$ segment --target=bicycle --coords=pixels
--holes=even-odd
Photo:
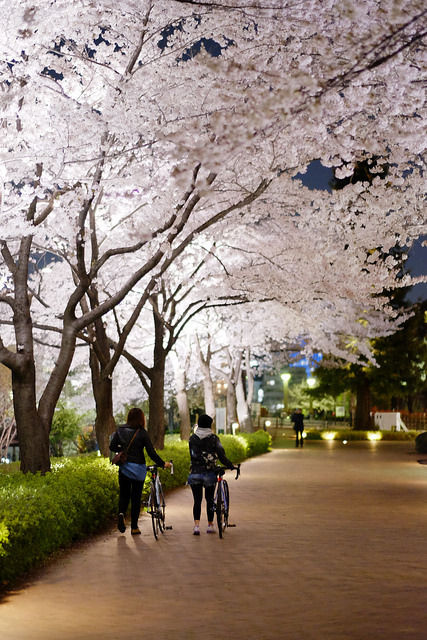
[[[237,525],[229,523],[229,508],[230,504],[229,489],[227,481],[223,478],[226,468],[219,466],[215,468],[217,476],[217,481],[214,499],[214,510],[216,514],[218,531],[219,536],[222,540],[223,533],[227,527],[234,527]],[[236,467],[236,475],[235,479],[237,480],[240,474],[240,463]]]
[[[150,483],[149,494],[147,502],[147,512],[151,515],[153,531],[155,539],[157,540],[159,536],[159,532],[163,534],[166,529],[170,530],[173,526],[166,526],[165,521],[165,510],[166,506],[162,486],[158,472],[158,465],[147,466],[147,471],[150,475]],[[171,465],[170,470],[173,475],[173,464],[171,459]]]

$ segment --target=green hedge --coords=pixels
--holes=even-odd
[[[107,459],[92,454],[68,458],[59,458],[52,460],[52,472],[44,476],[20,473],[17,464],[0,465],[0,584],[6,584],[30,569],[55,551],[93,532],[107,521],[117,511],[118,491],[118,470]],[[174,475],[170,474],[169,470],[160,470],[162,484],[165,491],[185,484],[189,473],[190,463],[188,443],[181,441],[177,435],[165,437],[165,449],[159,452],[164,460],[174,460]],[[224,435],[220,436],[228,458],[235,464],[246,458],[269,450],[271,439],[264,431],[236,436]],[[146,494],[149,483],[148,476],[145,487]]]
[[[0,474],[0,579],[4,583],[23,573],[46,557],[52,552],[96,530],[117,508],[118,491],[117,472],[108,461],[95,456],[75,458],[63,458],[52,463],[52,472],[44,476],[18,473]]]
[[[246,448],[245,451],[245,457],[251,457],[260,455],[269,451],[272,443],[272,439],[269,433],[263,430],[259,430],[254,433],[241,433],[238,437],[244,440]]]

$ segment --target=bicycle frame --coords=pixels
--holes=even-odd
[[[147,471],[150,475],[150,485],[149,496],[147,502],[147,512],[151,515],[153,531],[155,539],[157,540],[159,536],[159,532],[163,534],[166,529],[172,529],[172,527],[165,524],[165,511],[166,505],[157,465],[151,465],[147,467]],[[171,469],[171,474],[173,474],[173,463]]]

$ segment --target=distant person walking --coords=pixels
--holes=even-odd
[[[300,446],[302,449],[303,445],[304,419],[304,415],[299,407],[293,415],[291,419],[294,424],[294,430],[296,434],[296,447]]]
[[[145,416],[142,410],[138,408],[132,408],[127,415],[127,424],[119,426],[113,435],[110,444],[110,450],[115,452],[126,451],[127,455],[126,462],[119,466],[119,484],[118,529],[123,534],[126,529],[125,519],[128,506],[131,501],[131,535],[141,534],[138,523],[140,513],[141,499],[146,473],[146,463],[144,453],[144,448],[153,462],[163,468],[170,468],[171,462],[165,462],[156,452],[145,427]]]
[[[193,535],[200,535],[200,526],[201,508],[204,488],[206,503],[208,524],[207,533],[215,533],[213,522],[214,516],[214,494],[217,475],[215,469],[219,461],[229,469],[235,469],[234,465],[226,456],[225,451],[218,436],[211,431],[213,420],[210,416],[203,414],[198,419],[198,423],[194,433],[189,440],[189,444],[191,463],[190,473],[187,482],[190,486],[193,494],[193,512],[194,524]]]

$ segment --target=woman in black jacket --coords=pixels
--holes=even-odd
[[[235,469],[233,463],[226,457],[224,449],[217,435],[212,432],[211,427],[214,420],[209,416],[204,414],[199,417],[197,427],[194,434],[189,438],[189,445],[191,461],[190,473],[187,482],[191,488],[194,500],[193,509],[194,524],[193,535],[200,535],[200,526],[201,506],[204,488],[206,501],[208,524],[207,533],[215,533],[213,522],[214,516],[214,495],[216,480],[216,467],[219,459],[222,464],[230,469]]]
[[[118,511],[118,528],[121,533],[126,531],[125,518],[129,503],[131,501],[131,535],[137,535],[141,533],[138,524],[141,502],[141,497],[146,474],[146,463],[144,453],[144,448],[152,460],[160,467],[167,468],[171,467],[171,462],[164,462],[156,452],[145,428],[145,416],[142,410],[138,408],[132,408],[128,413],[126,425],[119,426],[113,435],[110,444],[110,450],[116,452],[127,450],[126,462],[119,467],[119,485],[120,489]]]

